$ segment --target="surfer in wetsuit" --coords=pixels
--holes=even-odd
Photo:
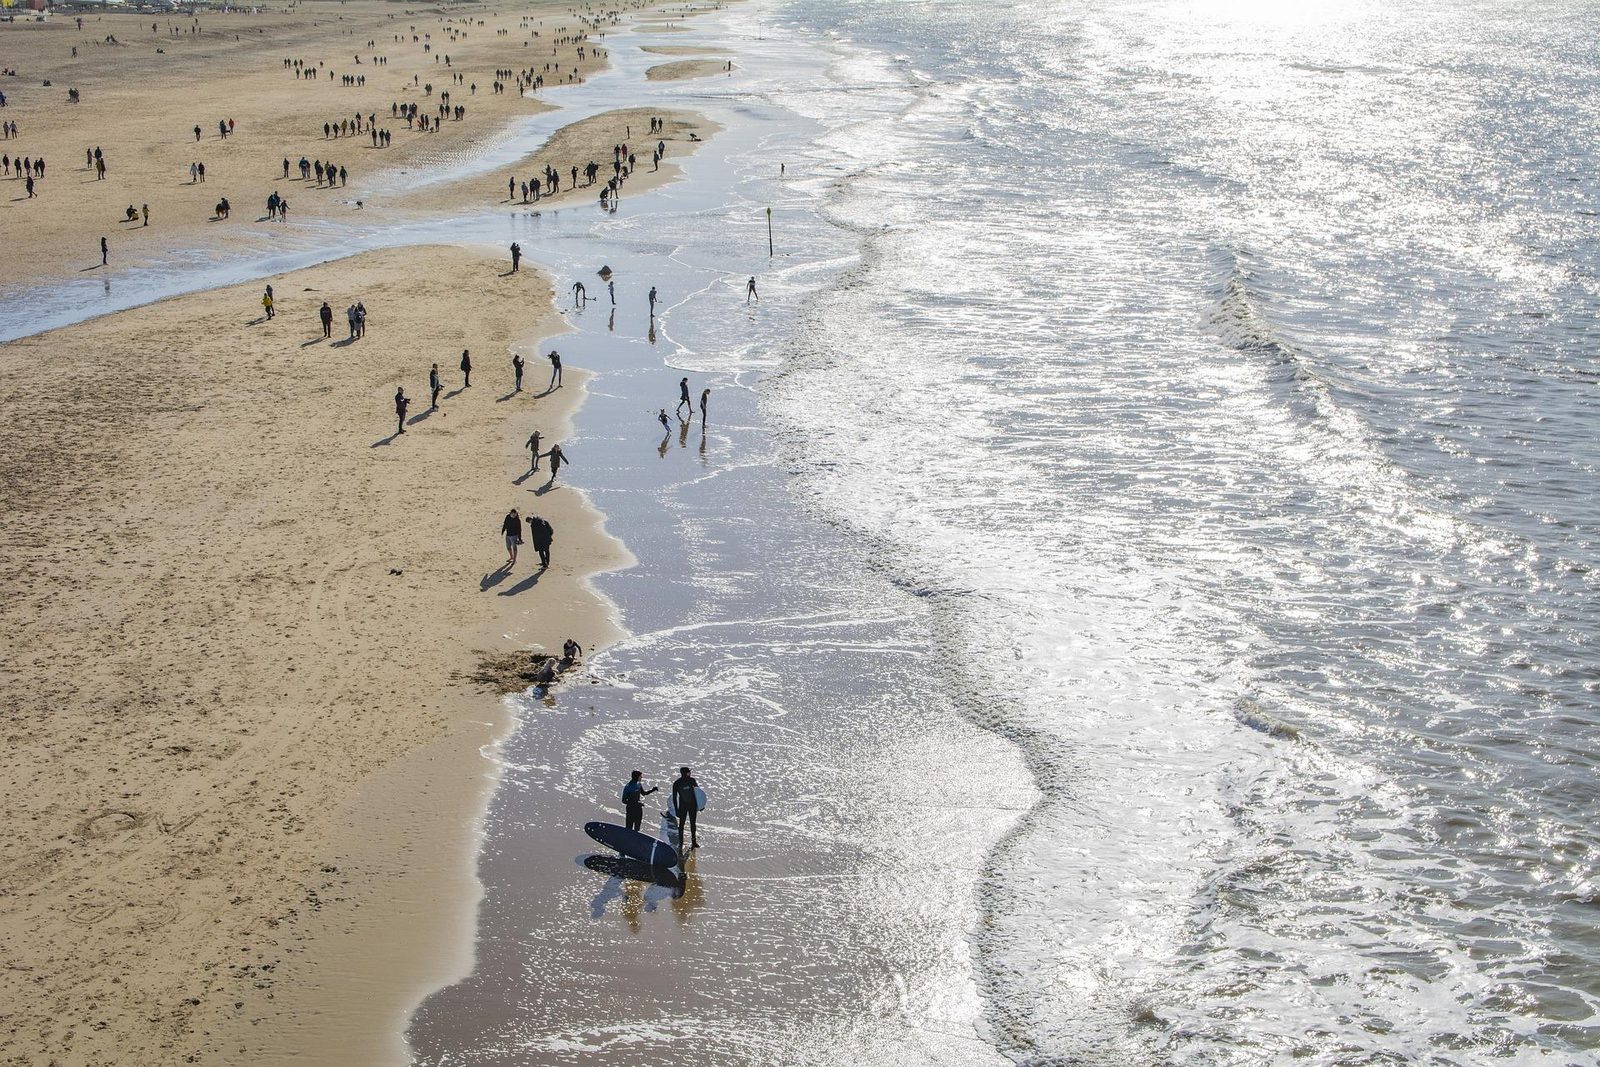
[[[644,788],[642,784],[642,771],[634,770],[631,774],[631,779],[624,787],[621,795],[625,805],[625,819],[626,829],[640,831],[644,812],[642,797],[657,792],[659,787]]]
[[[692,777],[690,767],[680,767],[680,776],[673,781],[672,792],[674,807],[678,817],[680,853],[683,849],[684,828],[688,828],[692,848],[698,848],[697,830],[698,798],[696,794],[697,781]]]

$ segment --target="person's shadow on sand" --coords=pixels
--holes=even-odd
[[[538,472],[530,470],[525,472],[514,480],[512,484],[520,486]]]
[[[349,337],[332,343],[331,347],[338,348],[346,347],[353,344],[358,338],[352,337]]]
[[[480,590],[485,592],[503,582],[511,574],[511,564],[507,563],[496,570],[485,575],[480,581]]]
[[[536,489],[532,490],[536,495],[544,495],[557,487],[553,478]]]
[[[528,577],[509,588],[499,592],[498,596],[512,596],[517,595],[537,585],[545,572],[545,568],[541,568]]]
[[[311,347],[322,343],[329,339],[325,337],[318,337],[303,343],[302,342],[301,348]]]
[[[395,440],[400,435],[398,431],[373,443],[370,447],[375,448],[387,446]]]
[[[416,415],[410,417],[407,421],[407,425],[415,425],[428,419],[436,409],[431,408],[427,408]]]

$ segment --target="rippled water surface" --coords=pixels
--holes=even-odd
[[[970,659],[971,716],[1018,743],[1047,797],[991,856],[990,921],[977,935],[996,1045],[1040,1062],[1589,1063],[1599,1047],[1600,939],[1595,932],[1597,416],[1600,15],[1587,4],[873,3],[803,0],[785,14],[856,48],[860,67],[904,80],[892,119],[839,122],[819,154],[858,171],[825,210],[865,240],[860,267],[812,301],[788,371],[766,394],[803,477],[912,580],[960,592],[938,605],[963,647],[1002,655]]]

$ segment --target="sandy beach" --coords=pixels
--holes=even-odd
[[[492,695],[467,679],[480,654],[606,641],[612,628],[584,576],[626,560],[580,495],[527,472],[521,439],[536,428],[556,443],[583,391],[583,371],[568,371],[565,388],[541,396],[549,368],[530,343],[559,328],[544,281],[473,250],[423,248],[371,254],[274,279],[277,317],[260,319],[259,285],[198,294],[21,341],[7,347],[5,572],[8,730],[6,855],[6,892],[7,1004],[32,1006],[12,1019],[8,1055],[43,1047],[144,1063],[211,1049],[229,1021],[252,1023],[275,1014],[263,995],[317,949],[295,926],[325,908],[344,923],[372,894],[429,901],[416,915],[362,916],[386,948],[366,966],[347,940],[318,1007],[343,1025],[402,1009],[421,972],[391,957],[401,928],[413,947],[443,952],[449,936],[427,932],[465,873],[460,827],[426,815],[447,791],[474,788],[461,763],[502,726]],[[423,864],[406,862],[349,821],[374,772],[432,746],[446,758],[410,769],[383,807]],[[547,518],[558,530],[556,560],[543,574],[527,555],[507,574],[497,527],[509,506]],[[316,312],[323,298],[364,301],[372,316],[365,338],[324,340]],[[397,435],[388,399],[399,382],[416,398],[406,435]],[[523,393],[512,391],[511,352],[536,358]],[[448,385],[437,410],[427,409],[426,381],[434,360]],[[479,361],[470,390],[454,361],[466,347]],[[342,1013],[339,990],[360,989],[360,1004]]]
[[[616,638],[615,621],[587,578],[630,561],[581,493],[528,471],[528,434],[561,444],[585,392],[586,371],[568,364],[562,389],[545,387],[563,326],[547,277],[496,248],[432,245],[371,252],[231,287],[186,295],[4,344],[0,412],[4,707],[8,746],[0,777],[11,803],[4,833],[0,1061],[26,1063],[401,1063],[405,1019],[425,993],[471,969],[476,827],[493,782],[484,753],[509,727],[503,693],[528,685],[513,665],[572,638],[590,650]],[[3,87],[20,133],[0,150],[48,161],[31,200],[20,177],[0,179],[0,225],[7,237],[0,291],[226,247],[231,221],[256,220],[272,190],[292,200],[290,227],[364,209],[439,216],[504,199],[504,176],[448,181],[358,208],[353,187],[369,177],[472,158],[513,120],[554,106],[516,92],[515,75],[577,82],[606,65],[605,45],[559,3],[401,14],[384,4],[305,4],[295,12],[202,14],[195,34],[188,18],[95,15],[0,27],[0,47],[31,62]],[[668,162],[642,165],[624,188],[629,196],[678,177],[677,157],[717,128],[693,113],[627,108],[570,124],[525,161],[527,168],[611,161],[613,144],[663,119]],[[553,565],[540,572],[531,547],[507,570],[499,523],[513,505],[555,526]],[[426,134],[390,117],[390,103],[428,102],[458,73],[452,102],[467,109]],[[282,161],[304,154],[350,167],[349,191],[281,177]],[[392,148],[372,147],[369,132],[324,138],[321,124],[362,113],[393,134]],[[344,309],[359,300],[368,311],[366,335],[348,338]],[[395,388],[411,398],[405,434],[396,433]],[[428,408],[430,364],[444,379],[439,408]],[[512,354],[528,360],[523,390],[513,390]],[[299,79],[283,60],[301,59],[323,76]],[[554,204],[594,197],[565,183]],[[336,320],[326,339],[317,313],[326,299]],[[457,364],[465,348],[475,364],[469,389]],[[491,91],[500,70],[514,72],[508,92]],[[96,145],[109,165],[102,181],[91,163]],[[207,163],[206,181],[190,181],[193,160]],[[211,210],[226,195],[233,220]]]
[[[604,43],[578,37],[586,28],[555,0],[531,0],[495,14],[475,4],[443,14],[402,13],[382,3],[303,3],[295,13],[207,12],[192,34],[188,17],[86,15],[80,32],[71,17],[0,27],[0,45],[8,55],[28,54],[27,76],[0,80],[18,136],[0,142],[0,152],[14,159],[45,159],[46,169],[31,199],[17,170],[0,176],[0,218],[9,254],[0,258],[0,286],[99,269],[101,236],[107,237],[111,266],[227,239],[227,230],[265,216],[267,198],[275,192],[289,201],[288,226],[389,206],[360,193],[365,182],[385,170],[456,166],[480,152],[509,121],[552,108],[540,95],[588,77],[606,63]],[[424,130],[393,113],[400,104],[434,116],[446,91],[450,107],[466,109]],[[339,186],[300,177],[300,158],[341,167],[346,175]],[[360,118],[362,128],[330,136],[323,127]],[[519,96],[516,78],[544,78],[544,86]],[[390,137],[387,148],[373,145],[368,118]],[[107,168],[99,179],[92,152],[99,147]],[[216,207],[226,197],[232,209],[228,218],[217,218]],[[189,169],[194,162],[206,165],[203,183]],[[68,102],[68,88],[79,90],[80,103]],[[225,138],[218,123],[233,123]]]
[[[651,67],[646,75],[649,80],[664,81],[709,77],[733,72],[734,66],[730,61],[710,59],[694,59],[664,63]]]

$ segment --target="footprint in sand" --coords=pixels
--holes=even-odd
[[[148,816],[142,813],[119,810],[108,810],[86,821],[80,828],[80,836],[86,839],[96,839],[114,836],[136,829],[148,821]]]

